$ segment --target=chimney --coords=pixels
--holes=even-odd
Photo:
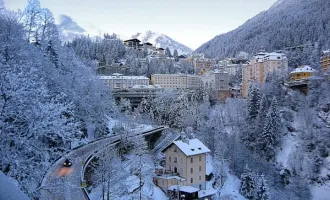
[[[182,142],[183,142],[189,145],[189,139],[184,132],[181,132],[181,136]]]

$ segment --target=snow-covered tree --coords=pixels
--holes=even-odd
[[[247,102],[248,108],[247,119],[249,122],[253,122],[255,121],[257,117],[259,112],[261,96],[259,87],[255,84],[251,84],[248,90],[248,97]]]
[[[260,175],[258,178],[257,194],[256,197],[257,200],[268,200],[270,199],[268,191],[268,187],[266,181],[264,177],[264,175]]]
[[[274,95],[269,110],[266,117],[265,122],[262,133],[261,134],[259,138],[258,136],[258,145],[260,149],[262,155],[268,160],[270,160],[274,158],[275,154],[275,150],[278,146],[280,142],[282,135],[282,122],[280,113],[276,98]]]
[[[175,49],[173,53],[173,58],[174,56],[175,61],[178,61],[178,57],[179,57],[177,49]]]
[[[240,193],[245,197],[248,199],[254,199],[254,198],[256,195],[257,185],[255,177],[255,175],[250,168],[246,165],[244,169],[244,171],[240,177],[241,181]]]
[[[170,49],[167,47],[166,46],[165,52],[165,56],[168,57],[172,57]]]

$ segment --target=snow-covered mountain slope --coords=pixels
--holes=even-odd
[[[69,16],[65,15],[61,15],[59,19],[58,26],[57,24],[60,33],[60,37],[63,42],[70,41],[72,41],[74,38],[82,36],[88,36],[93,39],[100,39],[100,36],[95,35],[93,32],[95,32],[95,33],[100,32],[102,31],[96,30],[95,29],[92,33],[89,29],[89,31],[87,31],[80,26]]]
[[[267,10],[260,13],[254,17],[248,20],[242,25],[236,29],[227,33],[222,34],[215,37],[195,50],[195,53],[204,53],[207,57],[222,58],[235,56],[238,52],[242,51],[250,53],[255,53],[262,46],[268,51],[280,50],[289,47],[295,47],[300,45],[304,45],[308,42],[319,42],[321,49],[326,49],[330,48],[330,42],[326,38],[330,38],[330,25],[329,21],[330,5],[330,0],[279,0]]]
[[[75,22],[72,19],[72,18],[66,15],[61,15],[59,19],[59,21],[58,28],[60,33],[60,37],[62,41],[70,41],[74,39],[75,37],[85,35],[86,33],[86,31]]]
[[[152,32],[152,31],[149,30],[144,33],[137,33],[132,36],[132,38],[136,38],[143,42],[147,42],[151,43],[157,47],[161,47],[165,49],[167,46],[171,51],[173,54],[174,48],[175,50],[176,48],[179,54],[190,54],[193,50],[186,46],[176,41],[164,34]]]

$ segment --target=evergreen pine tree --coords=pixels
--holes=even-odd
[[[261,175],[259,178],[259,182],[257,190],[257,198],[255,199],[260,200],[269,200],[270,198],[269,196],[267,184],[265,178],[264,180],[264,175]]]
[[[259,111],[261,96],[259,86],[258,88],[255,84],[251,84],[249,88],[248,95],[248,109],[247,120],[250,122],[254,122],[258,115]]]
[[[166,47],[165,52],[165,56],[168,57],[172,57],[171,52],[168,47]]]
[[[263,128],[263,130],[260,137],[258,137],[258,145],[259,145],[263,155],[267,160],[271,160],[275,155],[275,149],[278,145],[280,140],[281,134],[281,118],[278,107],[276,97],[274,96],[272,100],[272,102],[266,117],[265,124]]]
[[[173,55],[173,56],[176,62],[177,60],[178,62],[178,53],[177,49],[175,49]]]
[[[260,106],[256,125],[257,125],[256,129],[257,129],[256,131],[259,136],[263,130],[263,128],[268,111],[270,104],[269,106],[269,102],[266,96],[267,95],[263,95],[260,102]]]
[[[255,196],[255,191],[257,187],[256,185],[254,173],[249,169],[248,165],[246,165],[244,169],[243,175],[242,173],[240,180],[241,178],[241,183],[240,192],[242,195],[248,199],[253,199]]]
[[[249,88],[248,95],[247,106],[247,120],[248,124],[246,129],[242,132],[244,132],[242,139],[244,143],[248,148],[253,149],[255,148],[256,134],[256,120],[258,116],[260,104],[261,95],[260,94],[260,90],[255,84],[251,84]]]

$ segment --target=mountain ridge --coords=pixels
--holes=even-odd
[[[330,37],[330,27],[329,18],[327,13],[330,13],[330,1],[316,0],[303,0],[299,1],[295,0],[279,0],[268,9],[268,10],[261,12],[237,28],[226,33],[218,35],[195,50],[194,53],[203,53],[208,57],[216,58],[235,57],[239,51],[243,51],[251,53],[255,53],[262,45],[268,51],[280,50],[289,47],[303,45],[309,42],[319,42],[322,49],[326,49],[330,47],[330,41],[325,40]]]
[[[179,54],[188,54],[192,53],[193,50],[190,48],[181,43],[176,41],[168,36],[162,33],[157,33],[150,30],[147,30],[147,31],[143,33],[139,32],[135,34],[133,34],[131,38],[135,38],[138,39],[143,42],[147,42],[151,43],[157,47],[161,47],[165,49],[167,47],[169,48],[172,53],[173,53],[175,49],[177,50]]]

